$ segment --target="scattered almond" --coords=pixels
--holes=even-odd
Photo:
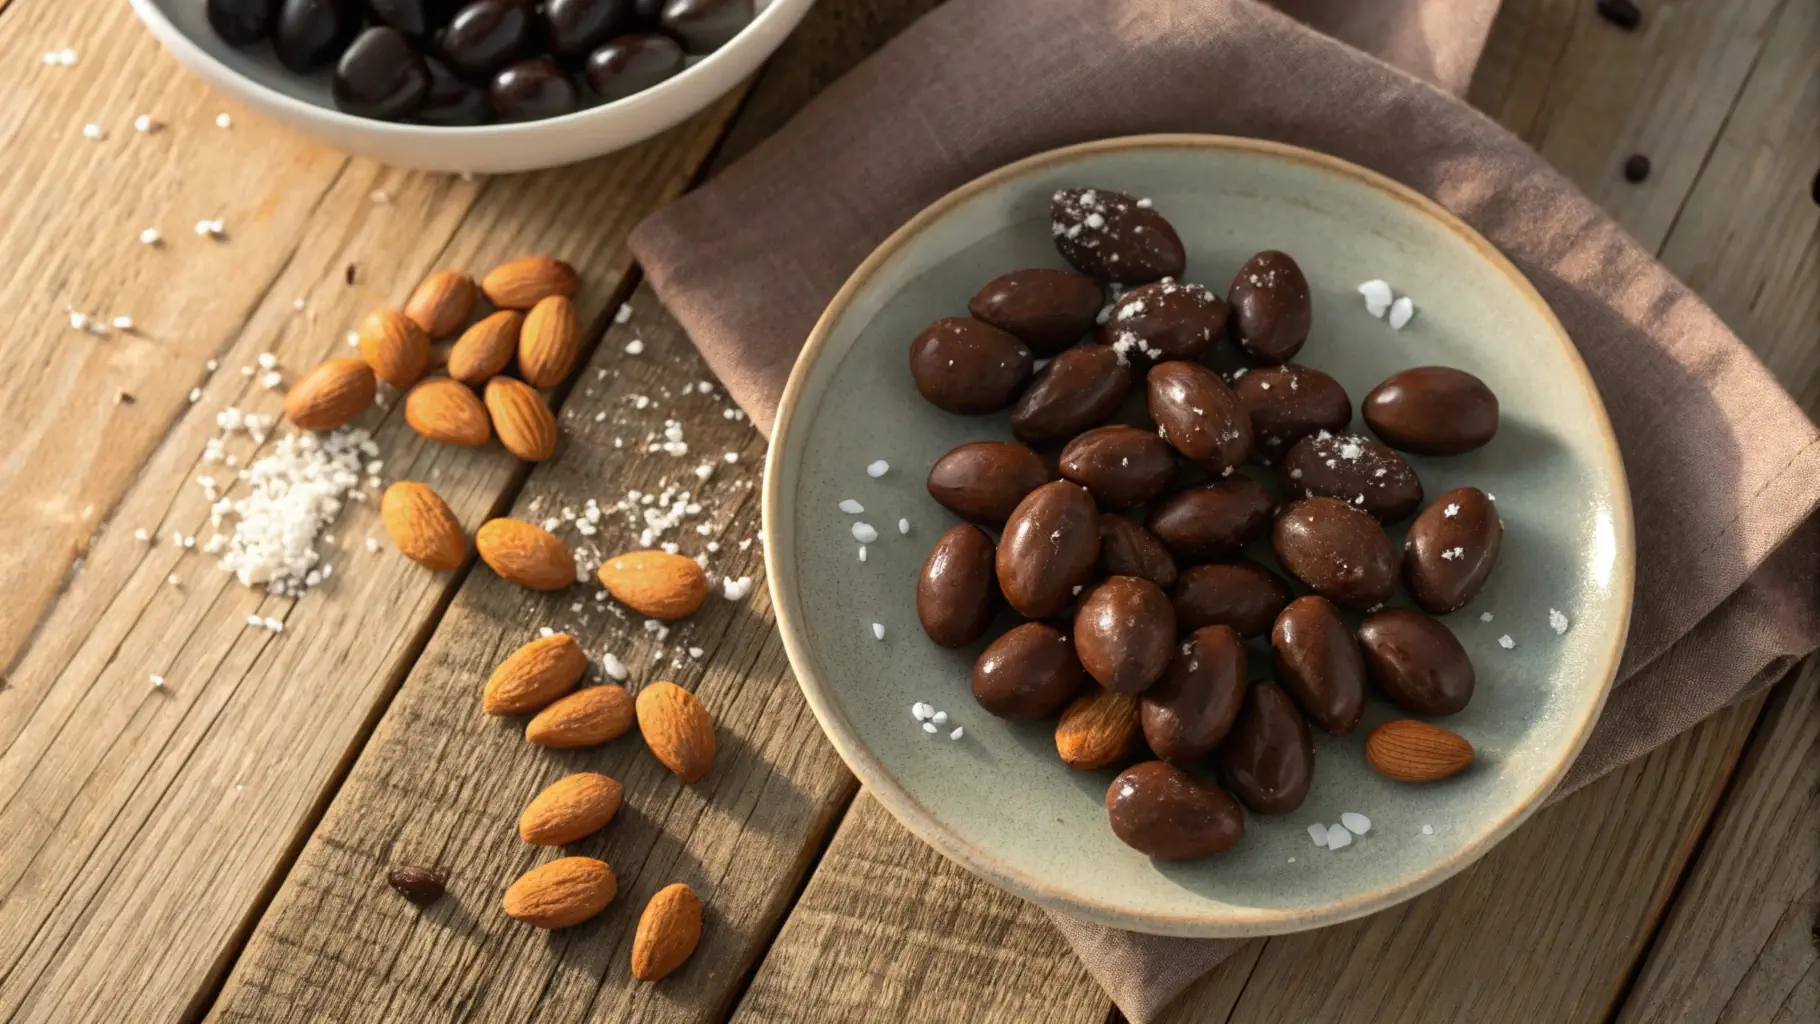
[[[1457,774],[1472,764],[1475,756],[1473,748],[1468,741],[1447,729],[1419,720],[1402,719],[1388,721],[1373,729],[1366,739],[1365,750],[1368,762],[1380,773],[1392,779],[1407,782],[1437,781]]]
[[[518,827],[521,840],[532,845],[557,846],[575,842],[604,828],[616,813],[622,802],[623,788],[619,782],[607,776],[591,772],[582,772],[565,777],[546,788],[529,803],[520,816]]]
[[[565,696],[544,708],[526,725],[525,738],[529,743],[555,749],[577,749],[597,746],[618,737],[630,729],[635,719],[633,698],[625,688],[615,685],[599,685],[585,688]]]
[[[588,663],[586,655],[570,634],[556,633],[527,643],[508,656],[490,675],[483,692],[483,709],[487,714],[501,716],[528,714],[543,709],[572,690],[586,672]]]
[[[716,749],[714,726],[704,706],[696,695],[670,682],[655,682],[642,689],[636,696],[635,709],[640,731],[649,749],[666,767],[691,784],[699,780],[709,771]]]
[[[673,883],[655,893],[641,916],[636,930],[631,953],[631,968],[634,978],[645,981],[656,981],[673,972],[687,960],[699,943],[702,925],[702,903],[690,887],[682,883]]]
[[[472,312],[477,301],[478,289],[472,277],[460,271],[444,270],[430,275],[414,290],[407,302],[404,312],[429,338],[439,340],[450,336],[460,329]]]
[[[505,449],[525,461],[538,462],[549,459],[554,453],[557,440],[557,424],[554,416],[537,391],[520,381],[499,375],[488,381],[484,391],[484,404],[491,417],[493,428]]]
[[[297,381],[285,395],[285,415],[299,428],[312,431],[330,431],[348,423],[373,403],[376,392],[376,380],[371,368],[364,360],[352,357],[329,359]]]
[[[403,313],[392,309],[379,309],[368,315],[357,331],[361,356],[372,368],[376,378],[399,388],[408,388],[422,378],[430,360],[430,341],[421,328]]]
[[[381,504],[382,521],[394,545],[410,559],[434,571],[449,571],[460,567],[467,554],[467,538],[458,521],[442,498],[430,488],[418,482],[403,481],[391,485],[384,494]]]
[[[1139,707],[1136,696],[1097,688],[1076,699],[1062,714],[1055,731],[1056,746],[1061,759],[1071,767],[1086,770],[1103,768],[1123,757],[1131,748],[1138,729]]]
[[[503,371],[515,355],[525,314],[515,310],[499,310],[482,319],[467,329],[448,353],[448,370],[450,377],[468,384],[479,385]]]
[[[652,550],[625,554],[605,561],[597,571],[598,579],[612,597],[648,617],[664,620],[674,620],[686,617],[700,608],[710,591],[705,571],[691,557]]]
[[[519,370],[526,382],[537,388],[553,388],[567,376],[581,350],[581,329],[572,304],[567,296],[558,294],[541,299],[526,315],[519,338],[518,354]]]
[[[488,521],[476,533],[476,544],[479,555],[500,577],[529,589],[543,591],[561,590],[575,581],[574,557],[560,539],[538,526],[518,520],[501,518]]]
[[[528,310],[541,300],[552,295],[570,296],[577,290],[579,280],[575,271],[568,263],[546,256],[535,256],[514,260],[494,268],[482,278],[481,288],[493,305],[503,309]]]
[[[555,929],[576,925],[600,913],[617,894],[617,881],[612,869],[603,861],[585,857],[564,857],[534,868],[519,878],[505,893],[501,906],[508,916],[540,928]]]
[[[466,386],[456,381],[444,378],[437,378],[422,382],[407,394],[405,402],[405,420],[414,430],[425,438],[443,443],[462,446],[483,446],[491,436],[487,413],[480,399]]]

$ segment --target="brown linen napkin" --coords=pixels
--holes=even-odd
[[[1638,575],[1630,642],[1605,714],[1556,798],[1647,752],[1716,710],[1770,683],[1820,641],[1820,435],[1749,350],[1691,293],[1530,149],[1446,92],[1250,0],[950,0],[828,90],[788,126],[714,181],[648,220],[633,236],[633,249],[658,293],[756,423],[768,425],[798,348],[825,304],[869,250],[920,208],[975,176],[1030,154],[1081,141],[1149,132],[1214,132],[1266,138],[1324,151],[1375,169],[1433,197],[1495,242],[1543,293],[1575,341],[1606,401],[1629,475],[1637,527]],[[1489,24],[1492,0],[1397,0],[1361,12],[1343,0],[1285,0],[1296,14],[1448,88],[1463,88]],[[1086,965],[1133,1021],[1143,1022],[1240,944],[1134,935],[1052,915]]]

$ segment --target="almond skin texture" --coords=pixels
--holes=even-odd
[[[490,675],[483,692],[483,709],[487,714],[500,716],[528,714],[544,708],[571,691],[585,674],[588,664],[586,654],[569,634],[556,633],[527,643],[508,656]]]
[[[1473,748],[1468,741],[1446,729],[1420,720],[1402,719],[1388,721],[1373,729],[1367,738],[1365,749],[1368,762],[1379,772],[1389,778],[1406,782],[1432,782],[1450,777],[1471,766],[1475,756]]]
[[[522,382],[508,377],[495,377],[487,382],[484,393],[484,404],[491,418],[494,430],[505,448],[520,459],[535,462],[547,460],[554,454],[557,440],[557,424],[555,418],[538,392]]]
[[[635,722],[634,700],[628,690],[616,685],[602,685],[582,689],[557,700],[540,711],[526,726],[525,739],[532,744],[554,749],[583,749],[603,744],[627,732]]]
[[[372,368],[378,379],[399,388],[407,388],[419,381],[428,367],[431,355],[430,340],[421,328],[403,313],[392,309],[380,309],[368,314],[357,332],[361,356]]]
[[[530,845],[557,846],[575,842],[598,831],[609,823],[621,805],[624,788],[615,780],[599,773],[583,772],[568,776],[552,784],[536,796],[521,814],[518,826],[520,838]]]
[[[566,295],[553,295],[539,301],[527,314],[520,333],[518,351],[519,370],[526,382],[539,389],[554,387],[566,378],[580,352],[581,344],[581,328],[572,304]]]
[[[447,366],[449,375],[456,380],[473,385],[482,384],[504,370],[516,353],[524,317],[523,313],[513,310],[501,310],[491,314],[469,327],[449,351]]]
[[[460,271],[442,270],[429,276],[414,290],[407,302],[404,312],[431,339],[439,340],[454,335],[471,315],[478,297],[478,287],[471,276]]]
[[[491,435],[487,413],[481,401],[468,387],[454,380],[439,378],[425,381],[411,390],[405,399],[405,419],[412,429],[427,439],[453,445],[473,447],[486,444]]]
[[[539,928],[556,929],[573,926],[591,918],[606,908],[618,891],[614,871],[605,862],[589,857],[564,857],[534,868],[518,879],[505,893],[501,906],[508,916]]]
[[[1126,755],[1133,745],[1139,726],[1139,705],[1137,696],[1103,689],[1096,690],[1077,699],[1062,713],[1055,730],[1056,746],[1061,759],[1072,768],[1090,770],[1106,767]]]
[[[708,595],[709,585],[702,567],[689,557],[658,551],[640,551],[617,556],[603,563],[597,573],[599,580],[612,597],[648,617],[668,621],[684,618],[698,610]]]
[[[373,403],[376,390],[376,381],[371,367],[361,358],[348,357],[329,360],[319,365],[290,388],[285,397],[285,415],[299,428],[312,431],[330,431],[348,423]]]
[[[382,521],[394,545],[411,560],[433,571],[449,571],[460,567],[467,555],[467,539],[461,525],[442,498],[430,488],[420,483],[404,481],[391,485],[384,494],[381,504]]]
[[[546,256],[536,256],[518,259],[496,267],[483,277],[480,287],[495,308],[528,310],[541,300],[552,295],[571,296],[577,289],[579,281],[575,271],[568,263]]]
[[[634,977],[643,981],[657,981],[680,967],[694,951],[700,939],[702,923],[702,903],[690,887],[682,883],[673,883],[655,893],[639,920],[631,953],[631,969]]]
[[[708,773],[716,750],[714,725],[700,700],[692,693],[670,682],[656,682],[647,686],[637,694],[635,706],[639,727],[649,749],[668,768],[687,782],[696,782]]]
[[[478,554],[500,577],[532,590],[551,591],[563,589],[576,581],[573,556],[561,541],[541,527],[522,521],[504,518],[491,520],[481,526],[475,537]]]

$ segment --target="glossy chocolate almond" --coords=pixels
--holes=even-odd
[[[946,508],[971,521],[995,527],[1001,527],[1025,496],[1051,479],[1048,467],[1035,451],[1021,444],[983,441],[963,444],[942,456],[931,469],[926,485],[931,496]]]
[[[1432,614],[1446,614],[1465,606],[1480,592],[1495,565],[1500,548],[1503,525],[1492,500],[1485,492],[1471,486],[1445,492],[1417,516],[1406,535],[1403,559],[1404,579],[1417,606]]]
[[[1313,779],[1314,753],[1311,734],[1301,713],[1284,690],[1270,681],[1251,684],[1239,717],[1216,753],[1224,786],[1248,808],[1261,814],[1281,814],[1296,810],[1304,802]]]
[[[1292,596],[1289,584],[1279,576],[1255,562],[1240,560],[1234,562],[1197,565],[1180,572],[1171,594],[1179,630],[1194,630],[1213,625],[1229,626],[1245,639],[1266,634]]]
[[[1356,727],[1364,711],[1365,673],[1363,657],[1351,629],[1331,602],[1315,594],[1293,600],[1277,618],[1270,636],[1276,679],[1315,724],[1330,735],[1346,735]]]
[[[1059,441],[1069,438],[1099,424],[1115,414],[1132,388],[1130,372],[1114,352],[1102,345],[1083,345],[1065,350],[1038,371],[1029,388],[1019,398],[1010,416],[1013,435],[1027,442]]]
[[[1073,629],[1077,655],[1086,671],[1107,690],[1138,694],[1152,686],[1168,668],[1174,647],[1175,627],[1174,611],[1163,591],[1149,580],[1116,575],[1096,584],[1084,595],[1075,616]]]
[[[1269,526],[1274,501],[1261,483],[1240,473],[1219,480],[1186,488],[1162,499],[1151,511],[1146,525],[1179,561],[1193,561],[1221,557],[1238,551],[1248,542],[1262,535]]]
[[[995,716],[1017,721],[1040,718],[1057,711],[1079,691],[1086,677],[1069,636],[1045,623],[1027,622],[1004,634],[987,647],[976,662],[971,677],[972,692],[979,705]]]
[[[1279,512],[1272,531],[1272,547],[1283,567],[1318,593],[1342,607],[1367,610],[1384,602],[1395,588],[1397,563],[1390,541],[1377,521],[1361,510],[1331,498],[1318,497],[1294,501]]]
[[[1464,709],[1472,697],[1475,681],[1474,669],[1462,645],[1444,624],[1418,611],[1407,609],[1387,609],[1366,615],[1356,633],[1370,679],[1386,697],[1409,713],[1427,716],[1446,716]]]
[[[1254,456],[1267,465],[1279,461],[1298,440],[1321,431],[1339,432],[1349,425],[1353,416],[1349,397],[1339,383],[1328,374],[1310,367],[1290,364],[1279,366],[1263,366],[1236,374],[1231,386],[1251,419],[1254,441]]]
[[[916,601],[919,620],[926,634],[940,646],[954,648],[964,646],[983,636],[994,614],[994,549],[991,539],[975,525],[959,524],[946,531],[931,550],[918,577]]]
[[[1308,282],[1294,259],[1282,252],[1273,250],[1258,253],[1242,267],[1232,281],[1228,297],[1231,307],[1230,332],[1241,349],[1252,358],[1265,363],[1283,363],[1293,357],[1306,342],[1312,324],[1312,305]]]
[[[1089,430],[1075,437],[1062,451],[1059,461],[1060,476],[1087,487],[1102,508],[1117,510],[1130,508],[1146,503],[1164,490],[1175,477],[1177,459],[1173,449],[1153,432],[1125,425],[1109,425]]]
[[[1392,376],[1371,391],[1361,406],[1362,416],[1371,429],[1388,444],[1403,451],[1427,455],[1455,455],[1482,447],[1496,435],[1499,422],[1499,403],[1494,393],[1476,376],[1454,368],[1431,366],[1408,369]]]
[[[1008,519],[996,555],[996,572],[1001,591],[1014,609],[1028,618],[1042,619],[1070,605],[1076,589],[1090,582],[1099,552],[1098,511],[1086,489],[1066,481],[1055,481],[1038,488],[1023,499]]]
[[[1414,468],[1395,451],[1362,435],[1321,432],[1303,438],[1290,448],[1282,464],[1285,492],[1300,497],[1332,497],[1361,509],[1382,522],[1397,522],[1413,514],[1421,505],[1424,491]]]
[[[1185,251],[1176,230],[1145,200],[1110,189],[1069,188],[1056,191],[1051,200],[1052,236],[1058,251],[1070,264],[1091,277],[1134,286],[1169,277],[1180,277],[1186,265]]]
[[[1033,372],[1033,358],[1028,348],[1015,337],[991,325],[968,318],[943,318],[930,325],[911,342],[909,353],[910,373],[920,394],[935,406],[960,415],[979,415],[1008,407]]]
[[[1106,804],[1111,828],[1120,841],[1146,855],[1161,860],[1189,860],[1208,856],[1227,850],[1239,841],[1244,831],[1244,815],[1232,798],[1218,787],[1164,762],[1154,761],[1133,766],[1116,777],[1106,791]]]
[[[1128,290],[1114,303],[1098,334],[1101,343],[1122,348],[1127,354],[1140,353],[1155,361],[1198,359],[1212,347],[1225,328],[1228,315],[1227,303],[1204,285],[1180,283],[1170,278]]]
[[[1003,274],[983,286],[967,305],[972,316],[1021,338],[1038,356],[1053,355],[1080,342],[1095,329],[1105,298],[1101,284],[1089,277],[1051,268],[1034,268]]]
[[[1196,760],[1211,752],[1231,730],[1246,695],[1246,666],[1244,646],[1238,634],[1226,626],[1210,626],[1195,631],[1179,644],[1164,677],[1139,698],[1140,725],[1149,747],[1161,758],[1178,764]]]
[[[1158,426],[1158,433],[1184,456],[1214,473],[1238,465],[1250,455],[1252,438],[1250,418],[1230,388],[1210,369],[1198,363],[1174,361],[1161,363],[1150,370],[1146,378],[1148,412]]]
[[[1101,544],[1097,569],[1101,576],[1131,576],[1146,579],[1167,591],[1177,581],[1177,568],[1168,550],[1154,534],[1119,513],[1105,513],[1100,518]]]

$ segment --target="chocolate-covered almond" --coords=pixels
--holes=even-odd
[[[1432,614],[1446,614],[1465,606],[1480,591],[1496,563],[1501,542],[1502,522],[1490,497],[1478,488],[1464,487],[1444,493],[1418,515],[1406,535],[1403,558],[1403,576],[1417,606]]]
[[[1263,680],[1250,686],[1238,718],[1217,752],[1222,782],[1248,809],[1265,814],[1289,813],[1302,805],[1311,784],[1314,770],[1314,753],[1311,734],[1301,712],[1281,687]]]
[[[1029,379],[1033,369],[1033,358],[1028,348],[1014,336],[988,324],[969,318],[943,318],[930,325],[911,342],[909,353],[910,370],[917,389],[927,401],[947,411],[964,415],[984,414],[1007,407]]]
[[[1219,557],[1238,551],[1244,544],[1261,535],[1269,525],[1273,501],[1268,491],[1257,481],[1240,473],[1178,491],[1157,502],[1145,523],[1178,561],[1193,561]]]
[[[1250,417],[1231,390],[1214,371],[1198,363],[1173,361],[1161,363],[1150,370],[1146,378],[1148,409],[1160,435],[1186,457],[1215,472],[1240,464],[1251,452],[1252,436]]]
[[[1067,439],[1106,420],[1116,412],[1131,390],[1131,374],[1114,351],[1099,345],[1084,345],[1064,350],[1041,369],[1016,404],[1010,417],[1013,435],[1032,443]]]
[[[1177,764],[1195,760],[1211,752],[1233,727],[1246,693],[1245,649],[1238,634],[1227,626],[1208,626],[1197,630],[1179,644],[1165,675],[1139,698],[1140,725],[1148,745],[1159,757]]]
[[[1226,303],[1206,286],[1167,279],[1128,290],[1113,304],[1105,324],[1100,327],[1099,340],[1106,344],[1142,353],[1155,361],[1200,359],[1214,344],[1226,325],[1228,314]]]
[[[1230,287],[1228,298],[1231,308],[1230,333],[1243,351],[1257,361],[1271,364],[1286,362],[1302,348],[1310,331],[1312,319],[1311,295],[1307,281],[1297,263],[1287,254],[1273,250],[1258,253],[1239,270]]]
[[[961,523],[944,532],[927,557],[918,578],[916,603],[919,620],[926,634],[939,645],[956,649],[982,637],[992,619],[995,588],[993,543],[979,527]]]
[[[1190,860],[1223,852],[1238,842],[1244,831],[1243,813],[1229,795],[1216,786],[1162,761],[1150,761],[1131,767],[1115,778],[1107,790],[1106,803],[1111,829],[1122,842],[1145,855],[1161,860]]]
[[[1075,615],[1073,631],[1077,655],[1086,671],[1107,690],[1139,694],[1153,685],[1169,666],[1176,633],[1174,611],[1162,589],[1147,579],[1114,575],[1093,586],[1084,596]]]
[[[1124,425],[1108,425],[1083,432],[1069,442],[1060,455],[1059,466],[1061,476],[1087,487],[1101,506],[1108,509],[1126,509],[1148,502],[1168,486],[1176,472],[1176,456],[1173,448],[1151,431]]]
[[[1194,630],[1213,625],[1228,626],[1247,639],[1267,633],[1292,596],[1289,584],[1279,576],[1255,562],[1240,560],[1235,562],[1200,565],[1181,571],[1170,596],[1180,630]]]
[[[1185,267],[1185,250],[1175,230],[1147,201],[1110,189],[1066,188],[1053,193],[1051,205],[1053,239],[1059,253],[1073,266],[1091,277],[1134,286],[1182,274]]]
[[[1446,716],[1462,710],[1470,701],[1476,676],[1466,651],[1446,625],[1420,612],[1408,609],[1387,609],[1365,615],[1356,632],[1369,678],[1388,699],[1410,713],[1427,716]]]
[[[1302,439],[1290,448],[1283,462],[1285,492],[1302,497],[1332,497],[1359,508],[1383,522],[1396,522],[1414,513],[1422,505],[1423,489],[1414,468],[1395,451],[1360,434],[1320,432]]]
[[[1360,411],[1368,426],[1389,445],[1404,451],[1427,455],[1455,455],[1479,448],[1496,436],[1499,420],[1499,403],[1494,393],[1476,376],[1454,368],[1433,366],[1413,368],[1396,373],[1368,393]]]
[[[1041,619],[1060,611],[1072,601],[1075,588],[1090,582],[1099,551],[1098,510],[1086,489],[1066,481],[1053,481],[1034,490],[1021,501],[1007,521],[996,555],[996,572],[1000,588],[1010,605],[1026,618]]]
[[[1267,465],[1281,459],[1291,446],[1303,438],[1321,431],[1338,432],[1351,423],[1352,415],[1349,397],[1339,383],[1324,372],[1300,365],[1288,364],[1280,366],[1266,366],[1240,372],[1231,385],[1252,423],[1254,455]]]
[[[1097,565],[1098,573],[1103,576],[1131,576],[1147,579],[1166,591],[1176,583],[1177,568],[1171,555],[1158,538],[1147,530],[1119,513],[1105,513],[1100,518],[1100,553]]]
[[[972,692],[980,706],[995,716],[1017,721],[1039,718],[1059,710],[1080,688],[1086,678],[1069,637],[1048,624],[1027,621],[992,642],[976,661],[971,678]]]
[[[1272,547],[1283,567],[1319,594],[1346,608],[1367,609],[1382,603],[1392,594],[1396,580],[1396,560],[1392,545],[1379,523],[1365,512],[1335,499],[1319,497],[1299,500],[1287,505],[1278,515],[1272,531]]]
[[[1020,501],[1032,491],[1052,479],[1049,470],[1040,455],[1026,446],[1010,442],[982,442],[965,443],[948,452],[933,465],[927,480],[927,490],[937,502],[966,519],[996,527],[1002,526]]]
[[[1035,268],[1004,273],[986,284],[967,304],[971,316],[1019,337],[1038,356],[1050,356],[1081,341],[1094,330],[1105,299],[1103,287],[1090,277],[1051,268]]]
[[[1308,595],[1291,602],[1275,620],[1271,640],[1276,679],[1320,729],[1332,735],[1345,735],[1357,726],[1364,710],[1365,672],[1362,655],[1351,629],[1331,602],[1317,595]]]

